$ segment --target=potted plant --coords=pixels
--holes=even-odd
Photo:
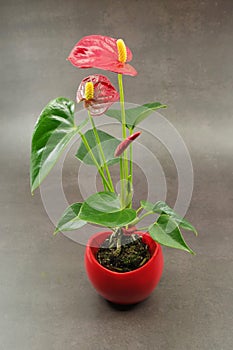
[[[96,166],[103,185],[103,191],[93,194],[82,202],[78,202],[71,205],[66,209],[58,223],[54,233],[61,231],[77,230],[89,223],[105,228],[90,238],[86,248],[85,259],[87,273],[91,282],[99,293],[105,298],[113,302],[121,304],[130,304],[138,302],[146,298],[156,286],[160,279],[163,268],[163,258],[161,245],[179,249],[195,254],[186,243],[181,233],[181,229],[189,230],[197,234],[196,230],[189,222],[178,215],[166,203],[159,201],[152,203],[142,200],[139,208],[132,208],[133,178],[133,141],[140,136],[140,131],[135,131],[137,125],[154,111],[167,106],[158,102],[148,103],[135,108],[125,109],[124,102],[123,75],[137,76],[137,71],[128,63],[132,58],[132,53],[123,40],[97,35],[83,37],[73,48],[68,58],[73,65],[79,68],[96,68],[118,73],[119,93],[106,76],[98,74],[89,75],[80,83],[77,93],[77,102],[83,102],[87,112],[87,118],[77,126],[74,119],[75,103],[67,98],[61,97],[50,102],[43,110],[35,126],[32,140],[30,174],[31,189],[32,193],[41,183],[48,174],[65,148],[76,135],[80,135],[81,141],[76,156],[83,163]],[[120,140],[105,132],[95,127],[95,118],[103,114],[116,119],[121,123],[122,131],[122,139]],[[119,163],[120,193],[116,193],[110,170],[111,165]],[[151,224],[146,227],[140,227],[140,222],[150,214],[152,218]],[[120,99],[121,110],[109,109],[111,105]],[[90,127],[88,131],[83,134],[82,129],[89,123]]]

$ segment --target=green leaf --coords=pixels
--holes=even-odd
[[[69,231],[76,230],[80,228],[86,224],[87,222],[82,220],[78,217],[82,204],[83,203],[74,203],[66,209],[59,221],[55,230],[54,233],[55,234],[60,231]]]
[[[158,109],[165,108],[168,106],[162,104],[159,102],[155,102],[151,103],[148,103],[138,107],[132,108],[126,110],[126,125],[128,129],[134,129],[136,125],[137,125],[153,113],[153,112]],[[110,117],[114,118],[121,122],[121,111],[119,110],[109,109],[111,110],[106,111],[105,114]]]
[[[41,113],[35,126],[32,138],[30,169],[30,177],[31,191],[33,192],[41,183],[55,164],[64,149],[71,140],[84,125],[86,122],[85,120],[80,127],[77,127],[74,122],[74,102],[64,97],[60,97],[52,101],[45,107]]]
[[[114,157],[114,154],[117,147],[121,141],[117,139],[109,134],[101,130],[97,130],[101,143],[106,160],[107,165],[112,165],[118,162],[119,162],[120,158],[118,158]],[[89,130],[85,133],[84,137],[85,136],[94,155],[97,161],[100,166],[103,166],[103,162],[102,159],[100,159],[97,145],[93,130]],[[95,164],[82,141],[77,152],[76,157],[84,163],[90,165],[95,165]]]
[[[155,213],[157,212],[154,210],[154,209],[156,205],[157,204],[155,204],[142,200],[141,202],[140,200],[141,207],[147,211],[149,211]]]
[[[149,227],[149,232],[152,238],[156,241],[162,245],[186,251],[192,254],[194,254],[194,252],[189,247],[186,243],[181,233],[177,223],[168,215],[164,214],[162,214],[159,218],[154,224]]]
[[[136,218],[136,211],[132,209],[125,209],[121,210],[120,202],[118,197],[115,193],[109,192],[100,192],[90,196],[83,204],[79,214],[79,218],[88,222],[96,224],[107,227],[118,227],[125,226]]]
[[[85,203],[87,204],[94,209],[101,212],[109,213],[116,212],[121,210],[121,206],[120,202],[119,197],[116,193],[110,192],[99,192],[92,195],[86,199]]]
[[[168,215],[181,227],[186,230],[192,231],[196,235],[198,234],[197,231],[193,225],[179,215],[163,201],[158,201],[157,203],[153,204],[149,202],[143,201],[141,201],[141,205],[146,211],[150,211],[154,213],[162,214],[164,213]]]
[[[106,227],[112,228],[116,227],[120,227],[124,226],[128,224],[136,218],[136,211],[132,209],[124,209],[120,211],[116,212],[108,213],[101,211],[99,211],[93,208],[86,203],[84,202],[80,211],[79,218],[88,222]]]

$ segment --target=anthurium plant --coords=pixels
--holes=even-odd
[[[72,65],[81,69],[94,68],[115,72],[118,76],[119,89],[117,90],[106,76],[98,74],[89,75],[81,81],[76,94],[77,103],[83,102],[84,107],[87,111],[87,118],[81,123],[77,125],[74,119],[75,102],[62,96],[50,102],[42,111],[35,126],[32,139],[30,173],[31,191],[33,192],[38,187],[48,174],[64,150],[74,137],[79,135],[81,141],[76,156],[81,162],[96,167],[103,184],[103,191],[93,194],[82,202],[71,204],[62,215],[55,230],[55,234],[60,231],[78,230],[88,223],[94,224],[111,230],[113,237],[117,237],[117,248],[119,253],[121,247],[123,234],[132,234],[134,238],[137,230],[149,232],[150,236],[159,243],[166,246],[183,250],[193,254],[192,250],[185,241],[181,233],[182,229],[192,231],[197,234],[196,229],[186,220],[173,211],[165,202],[157,201],[150,203],[142,199],[139,208],[132,208],[133,178],[133,142],[140,136],[141,132],[135,130],[140,123],[158,109],[167,108],[164,104],[157,102],[147,103],[136,108],[125,109],[123,81],[123,75],[136,76],[138,72],[128,63],[132,58],[132,53],[123,40],[97,35],[83,37],[73,48],[68,58]],[[122,131],[122,139],[118,139],[102,130],[96,128],[94,119],[104,114],[114,119],[121,123]],[[115,187],[111,175],[111,165],[119,163],[120,193],[116,193]],[[150,225],[146,227],[140,227],[140,222],[150,214],[152,219]],[[115,101],[120,101],[121,110],[109,109]],[[91,127],[84,134],[82,131],[87,124]]]

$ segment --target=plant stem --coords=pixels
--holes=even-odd
[[[150,211],[144,214],[140,217],[138,217],[132,222],[129,224],[132,226],[136,225],[136,224],[142,220],[147,216],[155,213],[152,211]]]
[[[122,137],[125,138],[127,137],[126,126],[126,118],[125,113],[124,100],[124,96],[123,83],[122,74],[118,74],[118,80],[120,96],[121,109],[122,121],[122,127],[123,125],[122,132]]]
[[[124,207],[126,205],[125,200],[128,196],[125,195],[125,189],[127,189],[126,182],[127,184],[128,178],[128,166],[127,151],[124,151],[123,156],[122,165],[120,175],[121,189],[121,193],[123,196],[122,202]],[[124,103],[124,96],[123,83],[122,74],[118,74],[118,80],[120,97],[121,111],[122,134],[122,136],[124,140],[127,136],[126,123],[126,119]]]
[[[107,188],[105,183],[102,178],[102,182],[104,190],[105,191],[107,191]],[[101,169],[104,174],[104,170],[102,166]]]
[[[111,187],[105,177],[104,173],[96,159],[91,149],[85,136],[80,132],[79,131],[79,135],[80,135],[85,146],[97,168],[99,173],[101,177],[103,182],[109,190],[110,192],[112,191]]]
[[[133,146],[131,142],[130,147],[130,186],[132,192],[133,189]],[[133,133],[133,128],[130,128],[130,135],[134,134]],[[130,207],[132,207],[132,198],[131,200]]]
[[[136,214],[138,214],[143,208],[141,205],[136,211]]]
[[[150,226],[146,226],[138,228],[137,227],[137,231],[142,231],[146,230],[147,231],[149,227]]]
[[[121,207],[123,210],[124,206],[124,187],[122,183],[122,180],[124,183],[123,176],[124,172],[123,167],[123,160],[121,156],[120,158],[120,195]]]
[[[99,136],[93,118],[90,113],[88,110],[88,112],[89,118],[92,126],[96,141],[97,145],[99,150],[100,158],[102,158],[103,164],[103,166],[106,172],[109,183],[111,187],[111,192],[114,192],[114,188],[110,173],[106,160],[104,153]]]

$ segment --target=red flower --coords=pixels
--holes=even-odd
[[[118,93],[108,78],[102,75],[94,74],[96,75],[91,75],[83,79],[78,88],[76,97],[78,104],[80,101],[84,101],[84,106],[90,111],[91,115],[96,116],[101,115],[115,102],[119,100],[119,95]]]
[[[114,154],[115,157],[119,157],[133,141],[139,136],[140,136],[141,132],[139,131],[140,132],[135,132],[135,133],[129,136],[125,139],[118,145]]]
[[[137,71],[130,65],[125,62],[132,60],[132,53],[129,48],[125,46],[123,40],[119,39],[119,40],[109,37],[98,35],[91,35],[83,38],[76,44],[69,55],[68,60],[75,66],[81,68],[96,68],[133,76],[137,75]],[[123,49],[123,55],[121,54]]]

